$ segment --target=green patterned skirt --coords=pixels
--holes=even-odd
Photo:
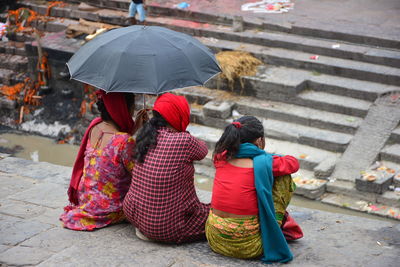
[[[263,251],[258,216],[251,216],[243,218],[223,218],[216,215],[211,210],[206,225],[206,236],[211,249],[215,252],[227,256],[244,259],[248,259],[260,257],[263,253]],[[290,175],[286,175],[275,178],[272,192],[274,203],[276,220],[280,226],[286,210],[296,186]]]

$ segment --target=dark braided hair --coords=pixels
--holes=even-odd
[[[112,121],[118,128],[118,125],[116,124],[107,110],[105,105],[102,99],[100,97],[96,103],[98,109],[100,113],[101,117],[103,121]],[[124,96],[127,106],[129,112],[134,105],[135,103],[135,95],[131,93],[124,93]]]
[[[240,144],[245,143],[253,143],[257,139],[264,136],[264,128],[262,124],[256,117],[252,116],[244,116],[240,118],[233,121],[236,122],[240,122],[241,127],[237,127],[233,124],[229,124],[225,129],[221,137],[216,144],[213,157],[227,150],[226,160],[229,160],[233,158],[239,150]]]
[[[147,122],[143,126],[138,133],[136,140],[136,145],[134,151],[134,157],[139,163],[143,163],[146,155],[149,149],[157,145],[157,141],[158,129],[161,127],[166,127],[168,124],[166,120],[156,111],[153,110],[153,117]]]

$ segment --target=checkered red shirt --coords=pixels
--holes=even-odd
[[[128,220],[146,236],[151,239],[163,242],[169,242],[180,243],[204,238],[205,226],[209,211],[210,205],[201,203],[196,194],[194,184],[194,170],[193,161],[203,159],[207,153],[207,147],[205,143],[195,138],[187,132],[176,132],[163,126],[159,131],[156,147],[148,150],[143,164],[137,163],[132,172],[132,183],[124,201],[124,211]]]

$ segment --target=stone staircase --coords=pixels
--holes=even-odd
[[[265,64],[259,68],[256,76],[242,78],[243,88],[238,81],[232,89],[223,81],[211,80],[206,87],[224,89],[219,90],[196,87],[177,90],[180,94],[185,95],[192,104],[192,123],[188,131],[206,141],[212,151],[224,127],[235,118],[241,115],[255,115],[263,121],[267,142],[267,150],[273,153],[294,155],[300,160],[301,170],[294,176],[299,185],[297,193],[310,198],[319,198],[331,204],[345,205],[337,199],[333,200],[331,193],[343,195],[343,198],[355,198],[376,203],[389,204],[400,208],[399,196],[391,190],[381,195],[357,191],[353,181],[329,181],[337,161],[347,149],[371,108],[380,96],[393,92],[400,93],[400,50],[395,48],[397,43],[382,41],[382,47],[364,44],[362,38],[353,38],[349,35],[331,34],[338,39],[329,39],[327,32],[314,32],[316,37],[312,37],[306,29],[293,33],[271,24],[245,20],[243,32],[233,32],[231,16],[203,14],[150,5],[148,9],[147,25],[160,25],[195,36],[214,51],[239,50],[250,52]],[[50,15],[60,18],[37,26],[47,30],[63,31],[69,23],[76,23],[81,18],[88,20],[124,26],[128,26],[127,13],[129,1],[120,0],[102,1],[88,0],[83,2],[99,7],[97,11],[85,11],[79,10],[77,1],[68,1],[68,6],[52,8]],[[391,167],[400,170],[400,124],[392,133],[375,159],[382,160]],[[195,167],[198,173],[212,177],[211,152],[208,157]],[[24,1],[19,4],[30,8],[41,14],[46,12],[47,6],[41,1]]]
[[[24,46],[24,42],[9,40],[11,41],[5,42],[0,41],[0,87],[4,86],[11,86],[23,82],[28,75],[28,60]],[[15,109],[16,105],[15,101],[4,98],[0,98],[0,109],[4,109],[4,113],[8,115],[10,111]]]
[[[10,41],[8,42],[0,42],[0,84],[7,85],[13,85],[24,80],[25,75],[28,70],[28,60],[25,51],[23,42]]]

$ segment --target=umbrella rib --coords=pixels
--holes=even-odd
[[[200,81],[201,81],[201,77],[200,79],[199,74],[195,67],[193,65],[189,58],[185,52],[184,49],[181,48],[177,46],[171,42],[166,38],[164,36],[160,35],[160,37],[162,37],[164,39],[174,47],[182,51],[182,52],[188,60],[188,61],[192,67],[192,68],[196,74],[197,75],[197,79]],[[188,40],[187,43],[190,43]]]
[[[155,79],[156,81],[155,86],[155,90],[156,88],[155,92],[158,93],[158,83],[159,79],[158,78],[158,74],[156,66],[155,58],[154,53],[152,59],[152,60],[154,72]],[[148,35],[145,35],[147,42],[150,43],[150,41]]]
[[[123,49],[120,49],[120,52],[118,56],[119,57],[118,62],[119,65],[121,61],[121,59],[125,56],[125,52],[127,48],[131,45],[131,42],[126,42],[125,46],[123,46]],[[114,77],[116,76],[116,72],[120,69],[116,68],[115,69],[113,76]],[[108,85],[108,86],[110,90],[110,85]],[[111,93],[111,90],[110,91]]]

